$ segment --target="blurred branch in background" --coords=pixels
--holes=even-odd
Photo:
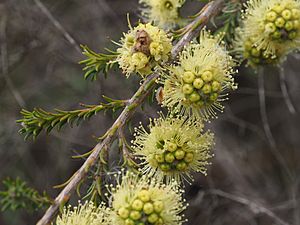
[[[39,0],[34,0],[34,1],[36,4],[45,15],[55,27],[56,28],[60,31],[68,42],[75,48],[77,52],[81,54],[81,50],[78,43],[75,40],[66,30],[61,24],[51,13],[43,3]]]
[[[216,190],[210,190],[206,192],[206,194],[215,195],[221,197],[226,198],[232,201],[237,202],[246,206],[255,214],[265,214],[271,218],[279,224],[284,225],[288,225],[290,224],[286,222],[281,219],[275,214],[272,211],[265,207],[248,199],[232,194],[224,192],[225,191],[214,189]]]
[[[0,35],[1,61],[2,75],[9,89],[17,102],[21,108],[25,107],[25,102],[18,90],[16,88],[8,74],[9,69],[8,54],[6,38],[7,17],[5,6],[5,5],[0,4]]]

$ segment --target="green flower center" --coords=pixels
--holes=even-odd
[[[155,155],[154,159],[161,170],[165,172],[178,171],[185,171],[193,160],[195,155],[191,152],[185,150],[187,149],[180,147],[175,143],[171,141],[161,141],[157,143],[157,148],[161,149],[163,153],[157,154]]]
[[[299,26],[300,10],[298,9],[285,8],[285,7],[279,4],[276,4],[273,8],[268,11],[265,17],[264,24],[263,24],[265,32],[268,32],[270,36],[273,40],[284,41],[289,40],[293,40],[296,38],[299,31]]]
[[[164,204],[162,201],[156,200],[152,200],[151,197],[150,193],[148,190],[144,189],[139,192],[134,200],[130,203],[128,207],[122,207],[118,210],[118,214],[124,221],[124,225],[148,225],[152,224],[159,225],[163,225],[164,223],[163,219],[161,216],[161,212],[165,209]]]
[[[185,102],[188,104],[192,104],[192,105],[200,107],[204,105],[208,105],[211,104],[217,100],[221,91],[222,87],[220,82],[216,80],[212,70],[207,70],[200,74],[194,74],[193,72],[189,71],[185,71],[182,77],[183,82],[182,91],[185,95]]]
[[[245,42],[244,47],[245,49],[244,54],[244,58],[248,59],[252,64],[275,64],[279,58],[275,56],[277,55],[272,55],[268,53],[267,53],[265,49],[259,49],[249,40]]]

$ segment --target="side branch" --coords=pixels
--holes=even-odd
[[[112,142],[117,131],[122,128],[130,117],[136,110],[137,108],[151,92],[151,91],[155,84],[155,82],[159,75],[155,73],[147,77],[143,83],[137,91],[133,96],[128,102],[127,105],[111,127],[106,133],[101,143],[99,143],[95,146],[91,155],[87,159],[81,167],[73,176],[68,184],[61,192],[57,197],[52,205],[48,209],[44,215],[36,225],[45,225],[50,224],[60,207],[62,205],[67,202],[79,183],[86,177],[90,168],[96,163],[99,158],[99,155],[102,150],[109,147]],[[174,47],[172,51],[172,58],[175,58],[183,48],[188,43],[199,34],[199,30],[204,27],[207,22],[214,16],[221,11],[224,0],[215,0],[217,1],[210,2],[202,11],[191,24],[192,29],[189,30],[179,41]]]
[[[188,43],[195,37],[199,35],[199,31],[208,23],[210,19],[218,14],[222,9],[224,5],[224,0],[214,0],[216,1],[209,2],[198,14],[198,15],[193,22],[186,26],[185,30],[189,31],[179,40],[177,44],[172,50],[172,57],[175,58],[182,50],[184,46]]]

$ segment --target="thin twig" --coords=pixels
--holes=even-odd
[[[191,29],[178,41],[177,45],[178,47],[172,49],[172,55],[174,59],[182,50],[185,45],[195,37],[200,34],[199,33],[199,29],[193,29],[196,25],[202,29],[209,21],[212,18],[219,13],[222,6],[224,2],[224,0],[217,0],[207,3],[207,5],[203,7],[203,9],[199,15],[194,19],[194,21],[189,24],[186,29]]]
[[[40,9],[47,17],[53,24],[63,35],[66,39],[76,50],[78,52],[81,54],[82,51],[81,50],[78,43],[75,40],[66,30],[61,24],[51,13],[43,3],[39,0],[33,0]]]
[[[23,108],[25,107],[25,102],[22,97],[20,93],[17,90],[14,84],[8,75],[9,71],[8,70],[9,65],[8,58],[7,45],[6,38],[7,40],[6,34],[7,20],[7,16],[5,12],[5,9],[1,7],[0,10],[0,16],[1,14],[0,23],[0,35],[1,47],[0,45],[1,51],[1,66],[2,70],[1,71],[3,76],[10,91],[14,97],[20,107]]]
[[[270,146],[270,149],[272,153],[285,171],[288,176],[288,178],[292,178],[292,175],[282,155],[277,147],[275,140],[271,131],[271,130],[268,119],[266,107],[265,89],[264,84],[264,71],[263,67],[259,67],[258,72],[258,87],[259,99],[260,113],[263,125],[264,131]]]
[[[280,67],[279,68],[280,84],[281,89],[284,100],[291,114],[295,114],[296,112],[295,108],[289,95],[285,78],[284,69],[284,67],[282,66]]]
[[[264,132],[259,127],[254,124],[251,123],[236,116],[234,114],[229,106],[227,106],[226,112],[225,116],[222,116],[221,119],[229,121],[237,125],[241,128],[244,129],[248,129],[252,131],[252,132],[257,134],[258,137],[262,138],[262,140],[266,141],[266,139],[264,136]]]
[[[143,83],[137,91],[129,101],[127,105],[111,127],[106,133],[101,143],[98,143],[95,147],[91,155],[87,159],[81,167],[73,176],[68,184],[60,193],[55,200],[53,205],[49,207],[44,215],[36,225],[47,225],[52,221],[61,205],[65,204],[67,202],[79,183],[86,177],[90,168],[97,162],[100,153],[103,148],[108,148],[112,142],[117,131],[123,127],[131,116],[141,104],[144,100],[150,93],[155,84],[156,79],[160,76],[156,73],[147,77]],[[210,2],[203,12],[197,17],[193,23],[201,21],[201,24],[196,28],[185,34],[182,38],[174,47],[172,53],[172,57],[175,58],[185,45],[191,41],[198,33],[199,35],[199,30],[203,28],[206,22],[208,22],[210,18],[218,13],[222,8],[224,0],[215,0],[217,1]]]
[[[273,219],[277,223],[283,225],[289,225],[289,223],[285,222],[270,210],[267,208],[259,204],[242,197],[225,192],[221,190],[216,189],[212,189],[207,192],[209,194],[216,195],[221,197],[226,198],[239,203],[247,206],[253,213],[258,214],[262,213],[268,216]]]
[[[265,92],[264,81],[264,76],[263,67],[261,67],[259,68],[258,77],[258,87],[259,87],[258,91],[259,95],[260,113],[263,125],[264,130],[269,143],[272,148],[277,148],[277,146],[272,133],[270,127],[267,115],[266,106]]]

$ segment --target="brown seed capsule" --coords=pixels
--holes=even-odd
[[[148,33],[144,30],[139,30],[136,32],[135,41],[136,42],[133,48],[133,51],[136,52],[141,52],[147,55],[147,56],[151,54],[150,53],[149,47],[151,42],[151,38],[150,38]]]
[[[160,86],[157,90],[156,95],[156,99],[159,104],[162,104],[163,102],[164,97],[163,92],[163,88],[161,87]]]

